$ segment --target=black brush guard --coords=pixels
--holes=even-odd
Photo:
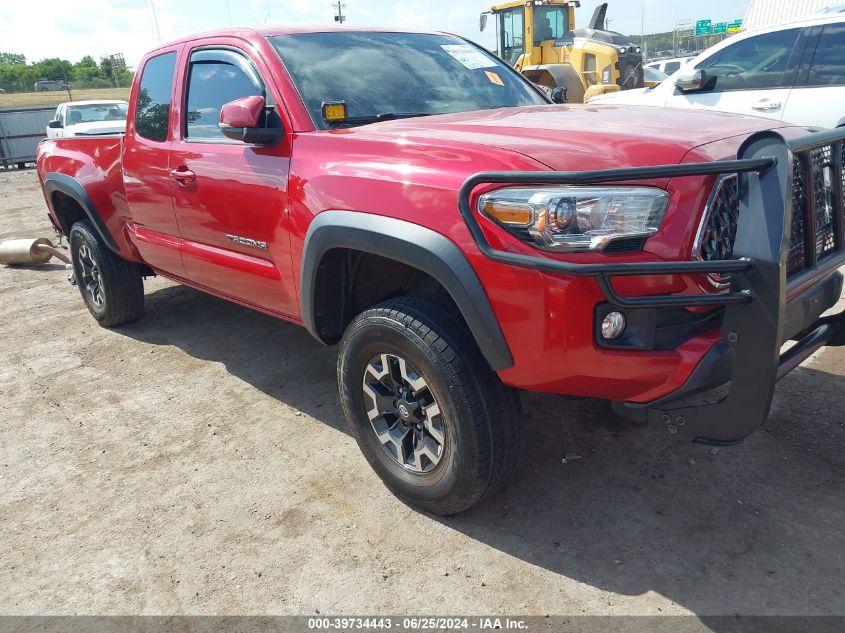
[[[679,391],[646,405],[615,403],[615,409],[634,418],[664,426],[671,433],[682,433],[709,443],[733,443],[753,433],[768,416],[776,381],[821,347],[845,345],[845,313],[820,319],[821,312],[837,301],[842,289],[842,277],[836,270],[845,263],[845,236],[842,186],[837,186],[835,198],[838,250],[787,281],[785,264],[792,216],[792,152],[802,152],[845,141],[845,129],[812,134],[797,140],[787,140],[775,132],[760,132],[748,138],[740,147],[737,160],[582,172],[482,172],[467,178],[459,192],[459,210],[478,248],[485,256],[500,263],[564,275],[594,277],[609,303],[622,308],[654,308],[684,306],[725,306],[721,330],[722,340],[710,350]],[[739,215],[733,260],[594,264],[581,264],[502,251],[491,247],[470,205],[470,195],[477,186],[485,183],[583,185],[733,173],[739,176]],[[620,295],[611,284],[615,276],[724,273],[731,274],[730,290],[722,293],[629,297]],[[691,395],[730,381],[729,392],[717,402],[684,406],[681,401]],[[835,165],[837,183],[842,183],[841,160]],[[782,345],[792,338],[795,344],[781,355]],[[787,294],[795,295],[787,304]]]

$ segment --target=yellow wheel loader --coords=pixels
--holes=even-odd
[[[630,43],[624,35],[605,29],[607,2],[597,7],[587,28],[574,29],[575,9],[581,3],[577,0],[518,0],[501,4],[480,15],[480,28],[484,31],[489,14],[494,17],[497,37],[497,54],[533,82],[554,91],[556,101],[581,103],[596,95],[627,89],[643,87],[643,59],[640,47]]]

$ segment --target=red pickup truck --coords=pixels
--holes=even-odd
[[[147,54],[138,67],[124,136],[46,140],[39,145],[38,170],[52,223],[69,241],[76,282],[93,317],[106,328],[128,323],[143,314],[143,277],[159,275],[302,325],[324,344],[339,344],[338,383],[349,427],[369,462],[394,493],[432,512],[457,513],[501,488],[513,471],[520,444],[519,388],[606,399],[620,412],[699,442],[732,443],[755,431],[768,413],[776,380],[822,346],[845,344],[845,316],[821,317],[840,297],[845,249],[843,131],[811,132],[767,120],[691,110],[553,104],[533,85],[489,52],[455,35],[390,30],[232,29],[178,40]]]

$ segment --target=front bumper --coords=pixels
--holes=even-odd
[[[842,291],[842,277],[836,270],[845,263],[845,182],[842,156],[845,131],[820,132],[789,142],[776,132],[762,132],[749,137],[740,148],[737,160],[586,172],[489,172],[476,174],[465,181],[459,195],[459,209],[478,248],[487,257],[500,263],[570,276],[593,276],[609,303],[622,309],[691,306],[724,307],[720,342],[710,349],[679,391],[647,404],[616,403],[618,411],[705,442],[722,443],[735,442],[754,432],[768,415],[776,381],[821,347],[845,345],[845,313],[826,318],[820,315],[837,301]],[[739,179],[739,217],[732,259],[721,261],[688,261],[598,264],[580,264],[498,250],[490,245],[469,203],[473,189],[482,183],[535,184],[593,184],[626,182],[656,178],[672,178],[735,173]],[[808,214],[803,230],[806,243],[806,260],[799,274],[786,277],[793,221],[793,155],[804,156],[820,148],[833,148],[832,189],[834,247],[817,258],[812,186],[807,208],[794,211]],[[719,273],[732,275],[729,292],[689,295],[623,296],[613,288],[613,277],[680,274]],[[690,397],[719,385],[727,387],[717,399],[689,403]],[[781,354],[784,342],[796,340],[793,346]]]

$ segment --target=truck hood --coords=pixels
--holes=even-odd
[[[519,153],[555,170],[566,171],[680,163],[690,149],[724,139],[749,134],[783,125],[770,120],[711,111],[631,106],[587,105],[553,105],[480,111],[404,119],[376,123],[349,130],[357,136],[387,141],[434,143],[459,148],[461,144],[484,145]]]
[[[125,132],[126,124],[124,119],[119,121],[101,121],[82,123],[67,126],[65,129],[65,136],[111,135]]]

